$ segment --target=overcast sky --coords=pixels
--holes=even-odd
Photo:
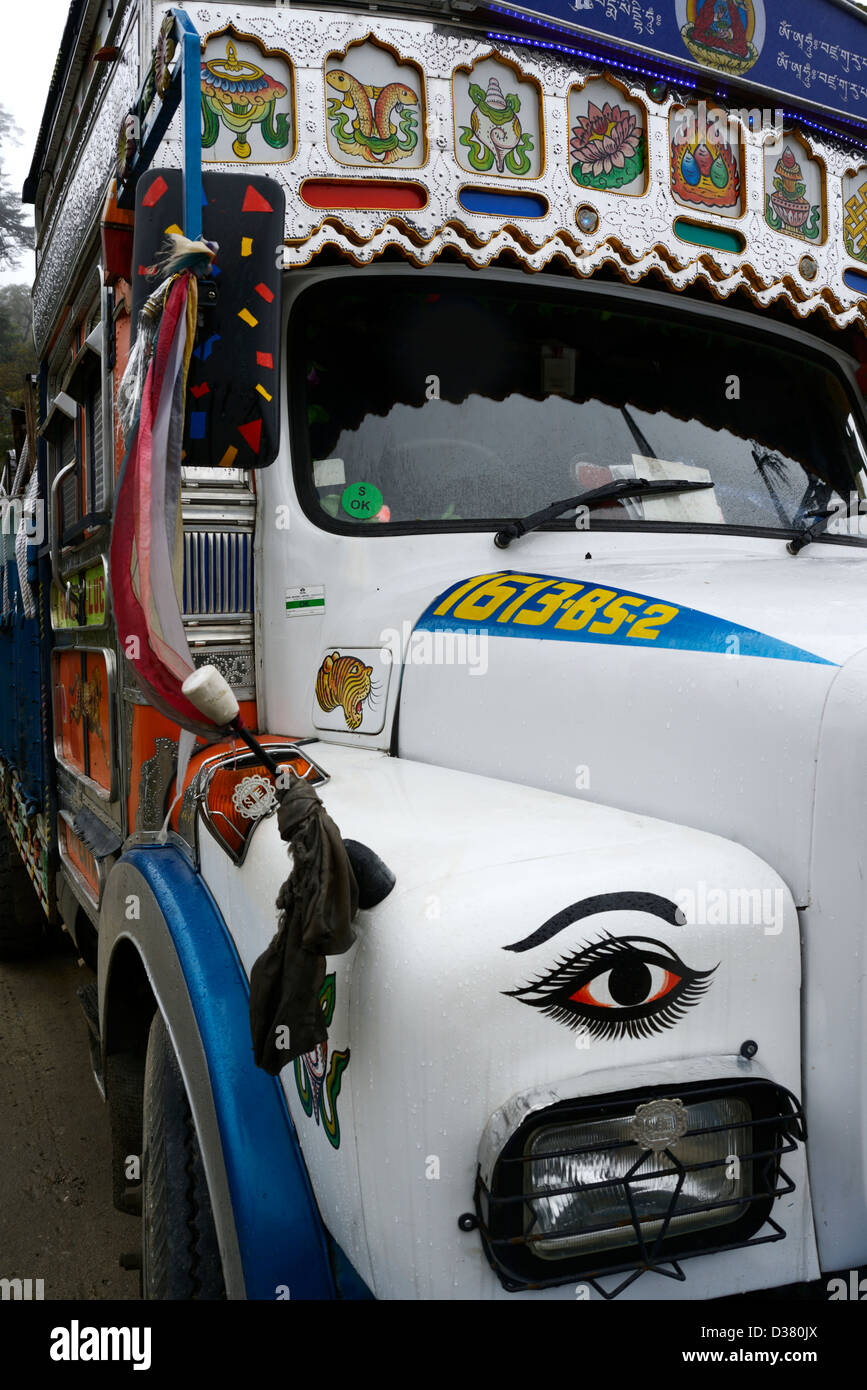
[[[69,6],[68,0],[4,0],[2,38],[0,42],[0,102],[12,115],[22,132],[20,145],[5,143],[0,149],[0,164],[15,194],[19,197],[30,166]],[[32,252],[26,252],[16,270],[0,272],[0,284],[32,281],[34,269]],[[27,219],[32,219],[33,208],[26,208]]]

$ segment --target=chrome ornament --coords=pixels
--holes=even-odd
[[[591,206],[585,204],[580,207],[576,214],[576,219],[579,229],[586,234],[591,234],[597,230],[599,223],[599,218],[595,209]]]
[[[673,1147],[688,1131],[688,1114],[682,1102],[678,1099],[661,1098],[638,1106],[628,1130],[629,1137],[641,1148],[655,1152],[660,1152]]]
[[[232,793],[232,800],[235,811],[244,819],[257,820],[271,813],[277,806],[277,796],[273,784],[262,774],[255,774],[245,778],[237,784]]]

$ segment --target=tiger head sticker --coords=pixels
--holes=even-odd
[[[361,726],[365,705],[371,701],[373,687],[372,678],[372,667],[363,663],[357,656],[334,651],[323,660],[316,677],[315,693],[317,702],[325,713],[341,707],[348,729],[355,731]]]

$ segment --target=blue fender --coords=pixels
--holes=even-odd
[[[291,1299],[328,1300],[337,1297],[329,1259],[328,1239],[317,1208],[281,1084],[254,1064],[249,1019],[249,987],[241,962],[223,919],[205,883],[176,848],[168,845],[128,849],[118,864],[131,864],[148,883],[171,935],[189,993],[207,1061],[248,1299],[275,1300],[279,1287],[288,1285]]]

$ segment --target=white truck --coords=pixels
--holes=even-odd
[[[88,1005],[97,1074],[112,1110],[116,1204],[143,1217],[143,1294],[150,1298],[575,1299],[695,1300],[818,1281],[867,1263],[866,925],[867,911],[866,424],[862,397],[867,285],[867,88],[840,55],[867,52],[867,20],[846,0],[794,0],[784,26],[761,1],[516,6],[413,1],[375,5],[74,3],[28,186],[39,234],[33,313],[41,366],[40,430],[18,488],[47,504],[49,542],[8,568],[2,642],[35,656],[28,688],[47,713],[42,737],[20,717],[0,730],[6,843],[28,869],[45,912],[63,920],[98,974]],[[328,1038],[271,1076],[252,1059],[248,978],[276,930],[276,897],[292,865],[278,828],[273,778],[232,731],[197,745],[177,784],[179,728],[133,681],[105,576],[119,463],[115,394],[165,233],[201,232],[219,247],[200,305],[188,380],[181,493],[183,625],[195,663],[218,667],[264,750],[312,783],[342,836],[371,848],[394,874],[392,890],[358,912],[352,949],[330,957],[319,997]],[[34,924],[8,913],[4,949],[24,949]]]

